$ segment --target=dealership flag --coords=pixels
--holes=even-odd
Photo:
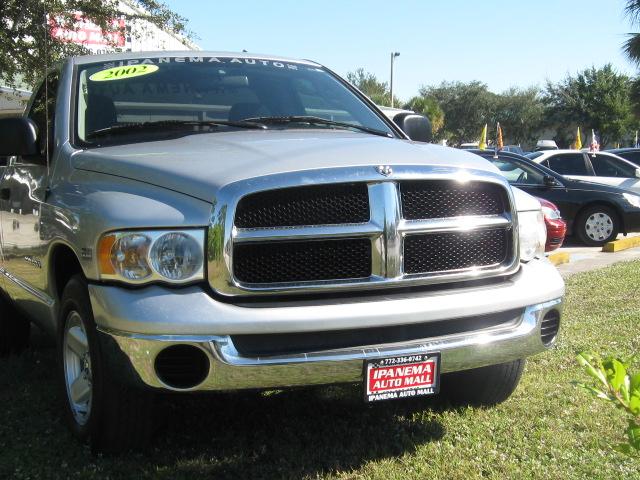
[[[580,131],[580,127],[578,127],[577,130],[576,139],[574,143],[574,149],[579,150],[583,149],[582,148],[581,135]]]
[[[501,151],[504,147],[502,130],[500,125],[498,121],[497,126],[497,149]]]
[[[597,138],[593,129],[592,130],[592,140],[590,146],[590,151],[599,151],[600,147]]]
[[[635,142],[634,147],[636,148],[640,148],[640,146],[638,140],[638,130],[636,130],[635,135]]]
[[[487,146],[487,125],[486,123],[481,133],[481,135],[478,146],[480,150],[485,150]]]

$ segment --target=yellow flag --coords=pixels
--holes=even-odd
[[[504,148],[503,137],[502,130],[500,125],[498,121],[497,126],[497,148],[500,150]]]
[[[485,150],[487,146],[487,125],[486,123],[482,131],[478,146],[480,150]]]
[[[580,131],[580,127],[578,127],[577,130],[576,139],[574,143],[574,149],[579,150],[583,149],[582,148],[581,136]]]

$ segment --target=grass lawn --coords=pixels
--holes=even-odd
[[[20,357],[0,360],[0,479],[61,478],[131,478],[188,479],[215,478],[255,479],[262,478],[400,479],[544,478],[549,479],[640,479],[640,460],[631,460],[606,447],[607,440],[621,441],[625,421],[621,414],[570,384],[573,379],[585,379],[574,360],[575,352],[585,349],[627,356],[640,350],[640,261],[572,277],[568,282],[568,295],[562,332],[557,348],[529,360],[520,386],[510,400],[494,409],[454,408],[432,402],[426,410],[421,400],[363,406],[358,389],[333,387],[281,392],[194,396],[165,399],[160,413],[164,426],[150,452],[113,458],[92,456],[86,447],[78,445],[61,422],[61,400],[53,380],[54,346],[36,335],[34,347]]]

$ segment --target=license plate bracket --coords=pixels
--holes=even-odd
[[[420,396],[429,396],[438,394],[440,386],[440,362],[441,356],[439,352],[396,356],[364,360],[364,396],[365,402],[372,402]]]

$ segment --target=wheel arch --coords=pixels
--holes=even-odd
[[[49,279],[51,287],[51,292],[55,297],[55,299],[59,302],[65,287],[68,282],[74,275],[79,274],[85,275],[79,258],[74,250],[68,245],[64,243],[57,243],[52,248],[49,257]]]

